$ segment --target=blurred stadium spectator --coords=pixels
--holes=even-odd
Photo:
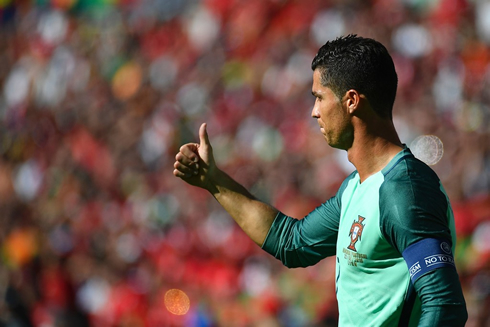
[[[206,120],[219,164],[260,197],[292,216],[302,216],[331,196],[352,168],[344,153],[327,147],[309,115],[312,105],[310,64],[316,50],[327,40],[349,32],[374,38],[386,44],[393,56],[399,76],[399,88],[393,116],[401,138],[408,145],[420,135],[435,135],[444,143],[444,156],[434,166],[452,200],[458,231],[457,263],[469,310],[468,326],[490,326],[490,2],[485,0],[448,0],[430,1],[396,0],[345,1],[253,0],[0,0],[0,326],[16,327],[33,326],[147,326],[335,326],[337,316],[334,289],[334,262],[328,259],[312,268],[287,270],[250,241],[213,200],[201,191],[185,186],[172,176],[173,155],[181,144],[197,139],[198,126]],[[180,289],[191,299],[189,312],[177,316],[165,309],[165,293],[170,289]]]

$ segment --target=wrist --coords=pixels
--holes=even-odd
[[[213,170],[208,172],[208,177],[204,186],[204,188],[214,196],[220,192],[219,190],[219,186],[220,182],[222,183],[224,177],[224,173],[219,169],[216,166]]]

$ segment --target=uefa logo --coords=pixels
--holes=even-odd
[[[451,249],[450,245],[446,242],[442,242],[440,245],[440,247],[446,254],[450,254],[451,253]]]

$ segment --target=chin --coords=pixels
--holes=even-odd
[[[325,139],[328,145],[333,148],[339,148],[340,144],[338,144],[338,143],[331,140],[326,137],[325,138]]]
[[[342,150],[346,150],[344,149],[346,148],[338,144],[328,144],[333,148]]]
[[[344,144],[342,143],[337,141],[337,142],[329,139],[325,137],[326,140],[329,146],[333,148],[342,150],[346,150],[349,148]]]

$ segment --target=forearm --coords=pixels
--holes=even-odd
[[[252,195],[241,185],[224,172],[217,169],[207,188],[208,190],[252,240],[261,247],[273,222],[278,213],[277,209],[257,199]]]
[[[203,188],[208,190],[232,217],[251,239],[261,247],[275,218],[278,212],[275,208],[258,200],[249,193],[246,189],[217,167],[214,160],[212,148],[208,137],[205,123],[203,123],[199,130],[200,143],[189,143],[182,146],[176,156],[173,174],[191,185]]]

